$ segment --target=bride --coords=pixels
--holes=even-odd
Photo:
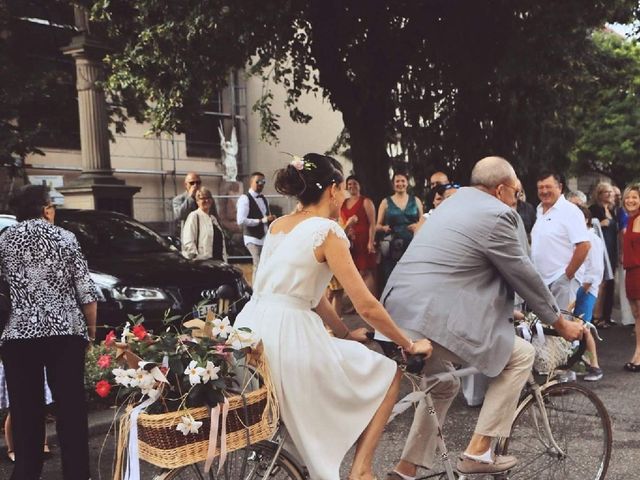
[[[345,199],[345,186],[340,164],[333,158],[317,154],[307,154],[277,172],[276,191],[297,198],[302,206],[295,213],[282,217],[272,224],[265,240],[260,265],[254,283],[254,295],[237,318],[235,327],[248,326],[262,339],[270,366],[282,417],[289,433],[313,480],[339,480],[339,470],[343,457],[357,440],[357,446],[349,478],[368,480],[375,478],[372,469],[373,455],[398,393],[400,376],[395,362],[368,349],[357,341],[365,339],[363,329],[350,332],[325,298],[324,292],[333,273],[344,287],[360,316],[372,326],[411,354],[431,354],[431,343],[425,339],[413,342],[400,330],[366,286],[352,260],[346,235],[337,223],[330,219],[338,217],[340,207]],[[324,324],[329,326],[337,337],[330,337]]]

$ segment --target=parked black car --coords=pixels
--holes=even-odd
[[[231,318],[240,310],[250,295],[251,291],[240,270],[226,263],[212,260],[194,261],[185,259],[169,241],[141,223],[121,214],[106,211],[59,209],[56,214],[56,224],[74,233],[80,243],[92,276],[105,298],[98,305],[98,324],[106,326],[98,329],[98,337],[102,339],[111,328],[124,324],[129,314],[145,316],[145,327],[157,331],[163,327],[162,320],[167,310],[171,309],[173,315],[185,315],[192,311],[193,307],[207,297],[222,293],[233,306],[230,313]]]

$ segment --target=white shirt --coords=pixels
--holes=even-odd
[[[563,275],[573,256],[576,244],[587,241],[590,237],[586,225],[584,216],[577,206],[566,200],[564,196],[560,196],[556,203],[544,213],[541,203],[537,208],[537,218],[531,233],[531,257],[534,264],[547,286]],[[582,284],[580,269],[576,273],[576,279]]]
[[[604,263],[604,258],[605,246],[603,241],[596,233],[593,229],[589,229],[589,239],[591,246],[587,257],[579,270],[582,277],[582,283],[590,283],[591,285],[588,291],[591,294],[596,298],[598,295],[599,287],[603,279],[605,266]]]
[[[249,204],[249,200],[246,195],[242,195],[237,201],[236,210],[236,221],[239,226],[244,226],[251,227],[259,225],[263,225],[266,234],[268,227],[268,225],[262,222],[261,219],[254,219],[248,218],[250,208]],[[247,194],[253,197],[262,213],[263,217],[267,215],[267,206],[263,198],[257,198],[259,194],[251,189],[249,189]],[[264,237],[261,239],[247,235],[243,235],[244,244],[246,245],[250,243],[257,245],[263,245],[264,241]]]

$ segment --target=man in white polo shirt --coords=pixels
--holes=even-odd
[[[582,282],[580,268],[586,258],[590,248],[589,235],[583,215],[577,206],[566,200],[562,194],[563,184],[559,175],[546,171],[538,177],[537,188],[540,203],[537,208],[537,218],[531,233],[532,260],[543,280],[548,286],[561,309],[568,309],[575,300],[577,291]]]

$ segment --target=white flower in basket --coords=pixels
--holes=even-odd
[[[231,325],[228,317],[224,317],[223,319],[215,318],[212,323],[213,323],[212,332],[211,332],[213,336],[218,336],[222,338],[227,338],[234,331]]]
[[[259,340],[251,331],[240,328],[232,332],[226,343],[236,350],[240,350],[247,347],[254,348],[258,344]]]
[[[176,430],[181,432],[185,436],[192,434],[198,433],[199,429],[204,423],[200,421],[197,421],[190,416],[181,416],[182,421],[177,425]]]
[[[193,360],[189,364],[187,368],[185,369],[184,374],[189,376],[189,380],[192,386],[201,383],[202,378],[206,371],[205,368],[198,366],[197,361]]]
[[[218,372],[220,371],[220,367],[214,365],[212,361],[207,361],[204,371],[202,375],[202,382],[205,383],[209,382],[209,381],[218,379]]]

